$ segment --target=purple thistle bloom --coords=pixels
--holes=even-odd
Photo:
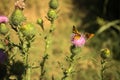
[[[0,23],[7,23],[8,22],[8,18],[5,16],[0,16]]]
[[[77,47],[82,47],[86,42],[86,40],[84,35],[78,36],[76,34],[72,34],[71,40],[72,44],[76,46]],[[77,38],[76,39],[76,37],[77,37]]]
[[[4,63],[6,61],[7,57],[7,56],[3,49],[0,49],[0,63]]]

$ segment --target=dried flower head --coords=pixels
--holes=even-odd
[[[25,5],[24,0],[19,0],[15,2],[15,8],[18,8],[23,10],[25,7]]]

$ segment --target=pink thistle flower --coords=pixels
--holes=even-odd
[[[0,23],[7,23],[8,22],[8,18],[5,16],[0,16]]]
[[[85,36],[83,35],[80,36],[76,34],[72,34],[71,40],[72,44],[76,46],[76,47],[80,47],[84,46],[84,45],[86,42]]]

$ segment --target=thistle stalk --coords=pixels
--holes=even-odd
[[[104,76],[105,66],[106,61],[105,60],[101,60],[101,73],[100,71],[101,79],[99,80],[104,80]]]
[[[45,48],[44,55],[40,64],[41,69],[40,80],[43,80],[44,77],[46,72],[45,65],[46,62],[48,58],[49,54],[48,55],[48,50],[50,46],[51,36],[52,38],[52,32],[54,31],[53,27],[54,29],[54,21],[51,21],[51,25],[49,30],[49,34],[48,32],[47,36],[45,36]]]
[[[101,67],[100,76],[100,80],[104,80],[104,73],[107,68],[106,66],[107,60],[108,59],[111,57],[111,54],[109,49],[107,48],[103,48],[105,49],[101,49],[101,55],[100,53],[101,59]]]
[[[48,50],[50,46],[51,39],[53,31],[55,30],[54,23],[55,20],[57,16],[56,10],[58,6],[58,1],[56,0],[52,1],[54,0],[50,0],[49,6],[50,10],[48,11],[47,16],[48,22],[49,20],[51,24],[50,27],[48,34],[46,35],[44,39],[45,39],[45,48],[44,55],[40,64],[41,72],[40,76],[40,80],[43,80],[44,77],[46,72],[45,65],[47,58],[48,60],[49,53],[48,55]],[[38,20],[38,22],[42,29],[44,30],[43,21],[42,20]],[[53,7],[54,5],[54,9],[53,11]],[[53,5],[53,3],[54,3],[54,4]],[[52,6],[52,7],[51,8],[51,6]]]

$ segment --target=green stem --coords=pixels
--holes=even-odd
[[[106,64],[105,60],[101,60],[101,71],[100,76],[101,74],[101,79],[99,80],[104,80],[104,76],[105,66],[105,62]]]
[[[28,79],[26,80],[31,80],[31,76],[30,78],[31,74],[31,67],[32,66],[28,67],[27,74]]]
[[[46,72],[45,67],[46,60],[48,59],[48,53],[47,53],[50,46],[50,40],[52,33],[54,30],[54,22],[51,22],[51,26],[48,34],[45,38],[45,49],[43,58],[40,64],[41,69],[40,80],[43,80],[44,77]]]
[[[29,65],[28,56],[29,58],[29,53],[28,53],[30,46],[28,46],[28,45],[32,44],[24,39],[22,39],[21,42],[21,48],[23,56],[24,63],[25,67],[24,80],[30,80],[30,74],[31,74],[30,70],[31,66]]]
[[[70,62],[69,67],[67,70],[63,71],[64,76],[61,78],[61,80],[65,80],[73,73],[73,69],[75,65],[76,61],[77,60],[73,58],[77,55],[72,54],[69,58],[70,58],[69,61]]]
[[[63,72],[64,74],[64,76],[60,79],[62,80],[66,80],[72,73],[74,64],[72,63],[71,63],[69,68]]]
[[[31,65],[30,67],[28,60],[29,54],[28,52],[30,47],[29,48],[28,43],[24,43],[22,44],[26,46],[25,47],[23,46],[24,59],[24,63],[26,68],[25,77],[26,75],[25,80],[30,80],[31,69]],[[30,43],[29,42],[29,44],[30,44]]]
[[[48,58],[48,54],[45,54],[42,61],[40,65],[41,67],[41,73],[40,80],[43,80],[43,78],[45,74],[46,70],[45,72],[45,66],[44,68],[45,64],[45,63]]]
[[[23,57],[24,61],[25,69],[24,77],[24,80],[28,80],[27,76],[28,74],[27,75],[28,67],[28,55],[27,51],[24,55],[24,59]]]

